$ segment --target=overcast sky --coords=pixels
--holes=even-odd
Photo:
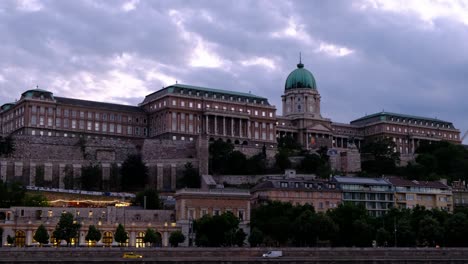
[[[315,77],[322,100],[322,115],[335,121],[345,123],[368,114],[385,111],[436,118],[452,122],[464,133],[468,127],[468,1],[389,1],[385,0],[329,1],[296,1],[276,0],[254,1],[233,0],[181,1],[145,1],[141,0],[79,1],[1,0],[0,5],[0,104],[17,100],[23,91],[37,87],[48,90],[59,96],[137,105],[148,94],[176,82],[185,84],[247,92],[268,98],[281,115],[281,97],[286,77],[297,65],[300,51],[304,65]]]

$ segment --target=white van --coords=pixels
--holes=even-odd
[[[261,256],[264,257],[273,258],[277,257],[281,257],[282,255],[282,251],[269,251],[265,253]]]

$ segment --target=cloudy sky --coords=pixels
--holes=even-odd
[[[181,1],[173,0],[161,1],[127,0],[93,1],[1,0],[0,5],[0,104],[18,99],[23,91],[36,87],[52,91],[57,96],[137,105],[145,95],[176,82],[186,84],[247,92],[266,97],[281,111],[280,97],[283,92],[286,76],[296,68],[300,51],[306,68],[314,74],[322,100],[322,114],[334,121],[347,123],[366,114],[385,111],[437,118],[453,122],[463,133],[468,127],[468,1],[379,0],[333,1],[297,1],[275,0],[255,1],[233,0]]]

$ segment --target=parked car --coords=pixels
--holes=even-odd
[[[137,254],[133,252],[126,252],[123,254],[123,258],[143,258],[143,256],[139,254]]]

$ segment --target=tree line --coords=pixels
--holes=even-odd
[[[365,208],[351,203],[340,204],[337,208],[324,212],[315,212],[313,206],[307,204],[294,206],[289,203],[270,202],[252,210],[251,225],[251,233],[249,237],[250,246],[320,246],[369,247],[374,245],[382,247],[444,246],[457,247],[468,247],[468,209],[456,209],[453,214],[436,209],[428,210],[418,205],[413,209],[399,209],[393,208],[384,215],[379,217],[371,217]]]

